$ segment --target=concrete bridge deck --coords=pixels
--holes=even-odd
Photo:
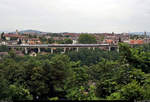
[[[33,45],[29,45],[25,44],[27,45],[23,44],[25,45],[6,45],[10,48],[55,48],[53,47],[57,48],[55,47],[60,48],[58,47],[62,48],[66,48],[65,47],[69,48],[70,47],[74,48],[79,47],[79,48],[82,47],[82,48],[85,47],[117,47],[117,45],[102,44],[41,44]]]
[[[76,48],[76,49],[78,53],[79,48],[90,48],[88,49],[93,48],[94,51],[96,47],[97,48],[104,47],[108,48],[109,52],[113,46],[114,47],[118,49],[119,52],[118,46],[116,45],[102,44],[43,44],[31,45],[27,44],[23,44],[21,45],[7,45],[7,47],[11,49],[11,48],[14,49],[19,48],[23,49],[21,48],[25,49],[25,53],[27,54],[28,53],[28,49],[33,48],[38,48],[38,53],[39,53],[41,48],[51,48],[51,53],[55,52],[54,51],[54,48],[63,48],[64,50],[64,54],[66,52],[66,48],[70,48],[68,49],[72,48]]]

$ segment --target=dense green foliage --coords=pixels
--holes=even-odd
[[[4,40],[5,40],[4,33],[3,31],[1,34],[1,39]]]
[[[97,43],[96,39],[93,35],[87,34],[81,34],[79,37],[78,42],[81,44],[93,44]]]
[[[74,42],[72,40],[67,38],[68,39],[60,40],[54,40],[53,37],[47,39],[44,37],[40,37],[40,41],[44,44],[51,44],[55,43],[62,44],[72,44]]]
[[[74,42],[70,39],[65,39],[63,40],[56,40],[56,43],[61,44],[72,44]]]
[[[150,70],[149,72],[150,64],[150,59],[149,45],[143,45],[145,46],[131,48],[131,47],[125,44],[120,44],[119,49],[120,47],[120,52],[114,51],[109,52],[98,49],[92,50],[94,49],[79,49],[79,52],[74,51],[64,54],[57,54],[39,55],[36,57],[25,56],[23,57],[16,56],[13,51],[10,51],[8,56],[3,58],[0,63],[0,100],[65,100],[63,99],[72,100],[105,100],[103,99],[110,100],[134,100],[132,99],[141,100],[150,100]]]
[[[3,45],[1,45],[0,48],[0,52],[8,52],[9,50],[9,48],[7,46]]]
[[[72,44],[74,42],[70,39],[64,39],[64,44]]]

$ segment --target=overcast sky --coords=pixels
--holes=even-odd
[[[0,0],[0,31],[15,31],[16,29],[20,30],[31,29],[44,31],[55,32],[112,32],[145,31],[150,31],[150,0]]]

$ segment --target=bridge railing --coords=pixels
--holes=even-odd
[[[102,44],[39,44],[35,45],[6,45],[9,47],[95,47],[108,46],[116,46],[116,45]]]

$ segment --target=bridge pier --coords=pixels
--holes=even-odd
[[[93,47],[93,50],[95,50],[95,47]]]
[[[53,54],[53,48],[51,48],[51,54]]]
[[[64,52],[65,52],[69,49],[70,50],[75,48],[75,49],[78,53],[79,49],[80,48],[84,48],[91,49],[95,50],[95,48],[102,48],[100,47],[108,49],[110,51],[111,51],[111,47],[115,47],[116,51],[117,50],[120,48],[117,49],[118,46],[117,45],[103,44],[71,44],[73,45],[67,44],[42,44],[40,45],[8,45],[9,48],[20,48],[18,49],[22,48],[24,50],[25,48],[25,53],[29,53],[29,48],[36,48],[37,49],[38,47],[38,53],[42,51],[40,51],[41,49],[39,48],[50,48],[51,50],[52,55],[54,52],[54,48],[64,48]]]
[[[38,53],[42,52],[41,51],[39,47],[38,49]]]
[[[79,47],[78,46],[76,50],[77,50],[78,53],[79,51]]]
[[[111,46],[109,46],[109,51],[111,51]]]
[[[25,46],[25,54],[28,54],[28,50]]]
[[[64,48],[64,54],[66,52],[66,48]]]
[[[119,45],[117,48],[117,52],[119,53]]]

